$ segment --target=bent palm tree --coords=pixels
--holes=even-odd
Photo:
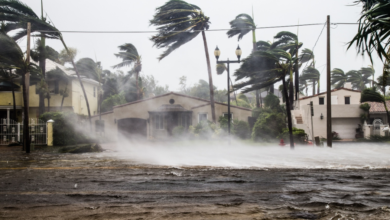
[[[210,61],[206,37],[204,30],[208,30],[209,28],[210,18],[204,15],[203,11],[197,6],[181,0],[170,0],[162,6],[156,9],[156,12],[151,21],[150,24],[158,27],[159,33],[151,37],[152,40],[157,48],[167,48],[160,56],[158,59],[161,60],[177,49],[181,46],[195,38],[200,33],[202,33],[207,65],[209,80],[210,100],[212,116],[212,119],[215,124],[216,121],[214,99],[214,93],[211,70]]]
[[[142,62],[141,57],[138,52],[136,48],[133,44],[127,43],[126,44],[119,46],[120,52],[114,55],[117,57],[122,59],[122,62],[112,67],[115,68],[120,68],[126,66],[130,66],[132,65],[133,67],[131,71],[133,73],[136,75],[136,83],[137,95],[137,99],[139,99],[139,87],[138,83],[139,79],[139,73],[141,72],[142,68]]]
[[[247,79],[246,81],[240,83],[235,85],[234,90],[243,89],[242,92],[248,92],[259,89],[265,88],[276,83],[277,82],[282,81],[283,85],[283,93],[286,98],[286,106],[289,132],[290,136],[290,147],[293,148],[294,146],[292,131],[292,124],[291,111],[289,97],[287,91],[286,76],[289,76],[294,63],[296,58],[291,57],[290,53],[280,49],[273,49],[265,51],[255,51],[247,58],[243,60],[243,63],[239,69],[235,72],[236,80]]]
[[[315,90],[315,86],[317,82],[317,93],[319,90],[319,84],[320,74],[318,70],[310,66],[309,66],[305,68],[302,73],[302,77],[306,80],[311,81],[313,90],[312,93],[313,91],[312,95],[314,95],[316,94]]]
[[[373,75],[372,70],[369,69],[371,68],[363,68],[360,70],[352,70],[347,72],[346,75],[348,77],[347,82],[351,82],[353,88],[362,91],[365,87],[365,85],[370,83],[371,81],[372,73]]]
[[[376,87],[372,87],[374,88],[367,88],[362,91],[360,103],[369,101],[374,102],[378,102],[383,103],[387,114],[387,117],[389,125],[390,125],[390,116],[386,103],[385,96],[380,95],[376,90]]]
[[[334,68],[331,72],[331,83],[332,87],[336,89],[343,88],[345,83],[346,82],[347,82],[348,77],[344,71],[338,68]]]
[[[28,126],[29,114],[28,108],[29,108],[28,102],[27,91],[29,88],[26,87],[25,80],[25,75],[31,72],[32,76],[32,80],[34,80],[34,75],[41,75],[40,70],[38,66],[34,64],[27,61],[21,49],[13,39],[3,32],[0,32],[0,45],[2,45],[2,49],[0,51],[0,65],[2,69],[15,69],[16,74],[22,77],[23,98],[24,106],[24,115],[23,126],[24,124],[23,135],[24,140],[23,142],[24,148],[28,154],[30,151],[30,147]]]
[[[44,38],[59,39],[62,43],[71,58],[71,52],[65,43],[63,37],[58,29],[48,23],[45,19],[41,19],[36,15],[32,9],[25,4],[17,0],[0,0],[0,21],[2,21],[2,31],[6,33],[22,29],[12,37],[15,41],[27,35],[27,23],[30,22],[31,24],[31,33],[39,32]],[[85,89],[80,77],[77,69],[73,60],[73,58],[71,61],[77,75],[86,103],[89,119],[90,129],[92,129],[91,117],[89,104]]]

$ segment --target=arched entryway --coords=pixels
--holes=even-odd
[[[133,139],[146,140],[147,138],[147,120],[139,118],[126,118],[122,119],[118,119],[118,131],[119,139]]]

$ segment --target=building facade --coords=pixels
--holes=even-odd
[[[212,121],[210,101],[171,92],[166,94],[113,107],[113,111],[102,113],[101,120],[104,121],[104,130],[103,135],[113,141],[117,141],[119,136],[130,137],[138,137],[142,139],[161,139],[170,137],[174,128],[180,126],[185,129],[192,125],[196,125],[203,121]],[[231,106],[231,113],[232,119],[236,119],[244,121],[248,121],[248,117],[252,115],[251,109],[244,108],[235,106]],[[215,102],[215,110],[217,121],[220,116],[226,116],[228,111],[227,104]],[[95,130],[99,131],[97,124],[99,120],[99,115],[95,115],[93,119]]]

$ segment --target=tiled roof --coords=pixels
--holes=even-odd
[[[367,103],[371,106],[369,112],[372,113],[386,113],[386,111],[383,103],[379,102],[364,102]],[[390,107],[390,100],[386,101],[386,104],[389,109]]]

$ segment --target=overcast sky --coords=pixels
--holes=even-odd
[[[161,85],[169,85],[171,92],[179,89],[179,77],[187,76],[189,86],[201,79],[207,80],[207,68],[202,38],[200,34],[190,42],[175,51],[159,62],[157,58],[163,51],[163,49],[156,49],[149,39],[152,35],[151,33],[134,34],[87,34],[63,33],[67,45],[78,49],[79,53],[76,59],[88,57],[101,61],[105,70],[120,62],[114,55],[118,50],[118,46],[125,43],[131,43],[135,45],[142,57],[143,65],[142,74],[153,75]],[[302,24],[317,23],[325,23],[327,14],[331,16],[331,22],[356,22],[360,16],[361,6],[353,6],[354,0],[275,0],[271,1],[259,0],[242,0],[238,1],[216,0],[189,0],[188,2],[199,6],[210,19],[211,23],[210,29],[226,29],[230,27],[229,22],[241,13],[251,14],[253,5],[255,22],[258,27]],[[149,26],[149,21],[155,13],[155,9],[164,4],[167,0],[112,0],[108,1],[88,0],[44,0],[44,11],[59,30],[94,31],[155,31],[155,26]],[[331,68],[340,68],[347,71],[371,65],[369,59],[356,54],[355,47],[347,51],[347,42],[351,40],[357,31],[357,25],[331,26]],[[217,44],[221,51],[221,60],[229,59],[236,59],[235,50],[238,44],[242,49],[244,58],[249,55],[252,48],[252,41],[250,33],[239,42],[234,38],[227,38],[226,31],[206,32],[212,69],[214,85],[219,89],[226,89],[226,77],[217,75],[215,69],[216,60],[213,53]],[[303,48],[313,49],[315,43],[323,27],[323,25],[302,27],[265,29],[256,30],[257,40],[273,41],[273,36],[282,31],[299,32],[299,39],[303,44]],[[326,28],[314,49],[316,60],[316,66],[321,73],[321,92],[326,89]],[[24,0],[36,13],[40,15],[40,0]],[[375,54],[374,63],[376,78],[382,73],[382,63]],[[63,49],[62,44],[55,40],[48,40],[47,44],[59,51]],[[231,75],[238,68],[239,64],[231,64]],[[23,38],[20,42],[24,49],[27,42]]]

